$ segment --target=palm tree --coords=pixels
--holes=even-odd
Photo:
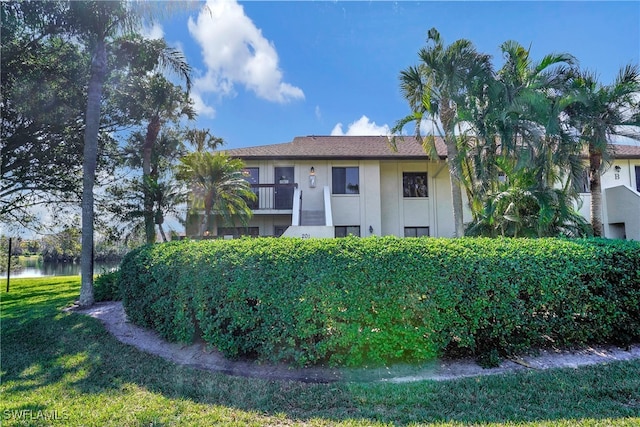
[[[119,0],[115,1],[69,1],[69,32],[77,35],[92,50],[92,57],[88,87],[85,120],[83,159],[82,224],[81,286],[79,302],[80,307],[94,304],[93,285],[94,198],[93,193],[98,152],[98,139],[104,84],[108,70],[107,45],[116,41],[122,42],[125,46],[133,40],[123,35],[133,34],[140,24],[142,15],[151,15],[149,7],[146,3]],[[159,65],[171,68],[175,64],[164,62],[165,58],[161,56],[158,60]],[[129,59],[135,59],[137,55],[135,50],[130,50]]]
[[[499,236],[506,237],[583,237],[589,235],[585,220],[574,208],[574,200],[570,182],[566,182],[564,186],[557,188],[553,186],[541,184],[540,177],[546,167],[547,160],[538,156],[533,161],[521,161],[499,157],[496,164],[505,174],[505,179],[497,184],[497,188],[485,194],[480,211],[476,215],[466,231],[468,235],[495,237]]]
[[[180,215],[179,207],[187,201],[186,193],[173,181],[157,182],[153,191],[154,197],[154,221],[158,228],[164,242],[167,242],[167,237],[163,227],[165,216],[170,215],[182,222]]]
[[[177,178],[188,183],[191,187],[190,202],[192,209],[204,209],[204,216],[199,235],[217,235],[217,219],[220,215],[226,223],[232,223],[236,218],[246,225],[252,213],[246,202],[255,200],[255,195],[251,190],[250,184],[244,173],[244,163],[239,159],[229,157],[223,153],[197,152],[189,154],[181,159],[178,167]]]
[[[185,137],[187,141],[199,152],[203,152],[207,149],[211,150],[215,150],[224,144],[224,140],[211,134],[209,129],[190,129],[186,131]]]
[[[591,197],[591,222],[594,236],[599,236],[603,235],[601,174],[608,163],[612,160],[613,156],[611,145],[614,136],[623,136],[640,141],[640,69],[637,65],[627,65],[621,69],[614,83],[610,85],[600,85],[594,73],[584,72],[578,73],[575,79],[575,85],[577,101],[570,109],[569,113],[572,117],[582,142],[588,147],[589,167],[588,172]]]
[[[480,229],[494,235],[478,225],[490,223],[500,224],[502,219],[521,217],[512,212],[528,212],[527,217],[539,216],[535,222],[537,229],[529,227],[534,235],[548,235],[545,226],[549,221],[575,223],[574,214],[568,207],[579,197],[573,186],[580,171],[580,147],[565,118],[565,110],[575,101],[567,87],[571,81],[571,67],[574,63],[573,57],[567,54],[549,54],[537,63],[530,59],[529,50],[510,40],[500,45],[506,62],[477,102],[471,104],[469,123],[476,143],[462,162],[465,181],[473,214],[472,231],[476,235]],[[499,206],[508,206],[512,213],[502,217]],[[510,200],[507,205],[496,202]],[[512,222],[516,232],[518,222]],[[554,190],[559,183],[563,187]],[[496,218],[488,218],[491,213]]]
[[[152,159],[157,148],[159,135],[163,124],[168,120],[177,121],[179,117],[184,115],[189,119],[195,118],[195,113],[190,102],[178,87],[172,84],[159,74],[154,74],[144,86],[149,88],[146,101],[148,112],[150,116],[142,148],[142,163],[143,179],[149,182],[150,188],[157,184],[159,172],[156,166],[154,167]],[[145,227],[147,239],[147,243],[155,243],[155,229],[153,209],[154,203],[153,192],[146,191],[144,207],[145,217]]]
[[[451,177],[451,187],[455,228],[455,235],[461,238],[464,234],[463,207],[460,181],[462,176],[460,151],[465,141],[456,134],[456,128],[464,121],[462,113],[470,99],[469,92],[473,90],[479,90],[487,84],[492,75],[490,56],[478,53],[470,41],[461,39],[445,47],[438,31],[433,28],[428,31],[427,46],[419,51],[420,64],[410,67],[400,73],[400,86],[403,95],[408,102],[412,113],[397,122],[392,132],[399,133],[407,123],[414,122],[416,135],[431,156],[435,155],[435,140],[433,136],[421,138],[421,121],[428,118],[443,138],[447,149],[447,162]]]
[[[103,87],[107,72],[107,43],[121,28],[130,28],[138,22],[137,17],[127,6],[126,1],[92,2],[70,2],[70,20],[72,28],[92,46],[92,57],[86,107],[83,158],[82,224],[81,287],[79,301],[79,306],[90,306],[94,303],[93,286],[93,252],[94,198],[93,192],[98,151],[98,137],[101,113],[101,106]]]

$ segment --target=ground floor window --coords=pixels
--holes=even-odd
[[[222,237],[230,235],[235,237],[246,236],[256,237],[259,236],[259,227],[218,227],[218,236]]]
[[[287,225],[275,225],[274,228],[274,237],[280,237],[287,230],[289,226]]]
[[[405,227],[404,230],[404,237],[428,237],[429,235],[429,227]]]
[[[360,226],[335,226],[335,237],[346,237],[350,235],[352,235],[356,237],[360,237]]]

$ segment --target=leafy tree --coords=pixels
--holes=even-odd
[[[398,133],[407,123],[414,122],[417,137],[421,138],[421,123],[423,119],[428,119],[443,137],[447,150],[447,162],[450,174],[455,228],[455,235],[459,237],[464,235],[462,192],[460,184],[461,176],[461,159],[459,152],[462,141],[456,134],[456,128],[464,121],[462,112],[469,101],[468,94],[470,88],[484,87],[492,76],[490,57],[478,52],[470,41],[462,39],[456,41],[449,46],[445,46],[437,30],[433,28],[428,31],[427,45],[419,51],[420,64],[412,66],[400,72],[400,85],[403,96],[406,98],[413,113],[398,121],[393,131]],[[423,144],[431,155],[435,155],[435,140],[432,134],[424,139]]]
[[[232,224],[235,219],[239,219],[245,225],[251,216],[251,210],[247,205],[247,201],[254,201],[256,196],[251,190],[250,184],[244,174],[244,163],[239,159],[228,157],[225,153],[196,152],[189,154],[181,159],[178,168],[177,178],[187,183],[190,188],[190,204],[192,210],[204,209],[204,215],[200,231],[200,235],[217,235],[217,219],[219,215],[227,223]]]
[[[589,167],[588,172],[591,197],[591,222],[594,236],[602,236],[602,222],[601,175],[606,166],[614,158],[611,146],[613,137],[618,135],[640,140],[640,68],[636,65],[627,65],[621,69],[615,81],[609,85],[603,85],[598,82],[595,74],[584,71],[577,74],[574,81],[576,101],[569,109],[569,113],[583,144],[587,147],[589,158]]]
[[[81,251],[81,229],[77,226],[65,226],[61,232],[44,236],[41,241],[41,254],[44,261],[63,262],[74,262],[80,259]]]
[[[0,186],[0,221],[19,223],[25,226],[33,222],[34,217],[29,214],[29,208],[35,205],[57,204],[76,199],[79,188],[81,141],[82,104],[85,96],[82,82],[86,80],[86,70],[89,58],[77,45],[67,42],[60,32],[66,19],[65,10],[60,2],[1,2],[0,7],[2,18],[1,71],[2,91],[0,109],[3,124],[0,128],[1,175]]]

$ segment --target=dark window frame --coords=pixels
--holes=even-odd
[[[403,198],[429,198],[428,181],[428,176],[427,172],[403,172],[402,174]]]
[[[407,227],[404,227],[404,237],[430,237],[430,227],[428,226],[411,226]],[[419,231],[422,233],[418,234],[418,232]]]
[[[360,187],[359,166],[334,166],[332,169],[332,194],[339,195],[360,195]],[[353,178],[354,176],[357,177],[357,183],[352,183],[348,182],[349,177]],[[355,176],[353,173],[355,169]]]
[[[358,225],[350,225],[346,226],[334,226],[334,236],[337,238],[346,237],[350,235],[357,237],[361,237],[361,227]],[[353,232],[355,230],[357,234]]]
[[[259,235],[259,226],[252,226],[250,227],[218,227],[218,236],[221,238],[226,235],[230,235],[234,237],[234,238],[243,236],[258,237]]]

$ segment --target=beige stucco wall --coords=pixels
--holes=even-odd
[[[274,167],[294,166],[294,177],[302,192],[302,210],[324,210],[323,191],[324,186],[332,187],[332,167],[359,167],[360,194],[330,195],[334,226],[360,226],[361,236],[378,235],[404,236],[404,227],[429,227],[430,237],[450,237],[454,236],[453,211],[451,199],[450,178],[445,161],[375,160],[329,160],[268,161],[246,161],[247,167],[260,167],[260,183],[274,183]],[[402,172],[427,172],[428,186],[428,198],[404,198],[402,192]],[[251,221],[250,226],[259,226],[261,235],[274,235],[274,225],[291,224],[291,214],[267,214],[256,212]],[[309,177],[311,166],[315,171],[316,188],[310,188]],[[472,217],[465,201],[464,221],[468,222]],[[369,226],[374,230],[369,233]]]
[[[434,192],[434,182],[433,177],[435,170],[432,163],[424,161],[420,162],[408,161],[386,161],[381,163],[380,171],[381,185],[381,201],[382,235],[389,235],[404,236],[404,227],[414,226],[419,227],[429,227],[431,237],[435,236],[437,232],[435,225],[433,208],[435,199]],[[404,198],[402,192],[402,180],[403,172],[427,172],[428,198]]]
[[[601,175],[601,184],[603,192],[602,197],[602,213],[604,237],[615,238],[622,238],[630,233],[623,233],[620,228],[620,222],[624,222],[617,213],[625,213],[629,218],[628,222],[632,223],[635,217],[640,217],[640,212],[636,212],[628,207],[632,205],[636,207],[635,202],[631,202],[627,199],[618,197],[621,194],[625,194],[625,197],[634,197],[634,194],[636,185],[635,166],[640,166],[640,159],[616,159],[606,171]],[[591,220],[590,205],[592,196],[588,193],[581,193],[581,205],[578,206],[578,210],[581,215],[589,221]],[[606,189],[622,186],[630,188],[632,193],[611,193],[612,194],[617,194],[616,198],[609,200]],[[616,166],[619,166],[620,170],[616,171]],[[613,215],[610,218],[610,211]],[[634,235],[633,230],[630,235]],[[628,236],[627,238],[637,238]]]

